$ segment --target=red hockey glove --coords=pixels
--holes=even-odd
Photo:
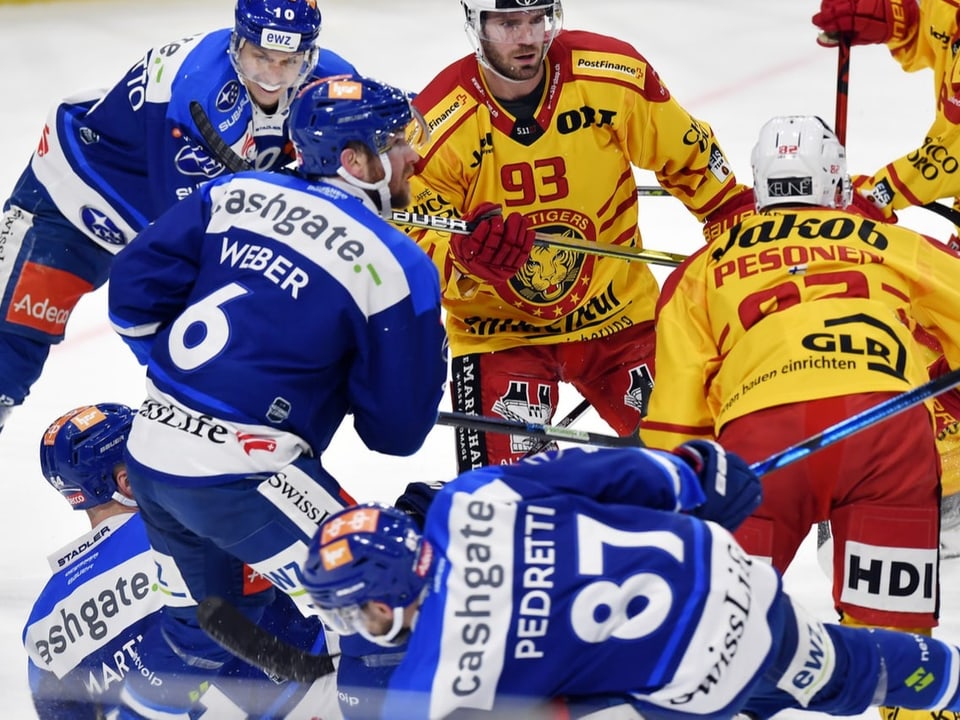
[[[704,222],[703,233],[707,243],[711,242],[750,215],[755,214],[755,198],[752,188],[744,188],[725,201],[721,206],[708,215]]]
[[[731,531],[735,530],[762,502],[762,486],[760,480],[745,461],[733,453],[725,451],[718,443],[705,440],[687,441],[675,449],[673,453],[683,459],[697,474],[707,500],[691,513],[701,519],[713,521]]]
[[[893,38],[905,38],[909,30],[918,23],[919,15],[917,0],[821,0],[820,11],[812,17],[812,22],[824,32],[818,38],[818,43],[825,46],[836,45],[840,36],[848,37],[851,45],[883,44]]]
[[[898,219],[893,211],[889,209],[889,214],[882,208],[878,206],[867,196],[863,195],[858,192],[854,192],[850,204],[846,209],[849,211],[876,222],[891,223],[896,223]]]
[[[509,279],[525,264],[533,245],[535,234],[527,217],[515,212],[503,219],[501,206],[491,203],[483,203],[461,219],[477,223],[470,235],[455,235],[451,240],[450,245],[454,257],[469,274],[492,283],[500,283]]]
[[[889,192],[882,192],[878,189],[870,190],[869,185],[874,181],[868,176],[856,175],[851,178],[853,186],[853,191],[850,204],[847,209],[866,218],[877,222],[896,223],[898,219],[894,211]],[[877,200],[878,195],[886,202],[882,206]],[[886,186],[882,182],[881,187]]]

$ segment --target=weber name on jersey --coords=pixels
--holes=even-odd
[[[534,458],[515,465],[485,467],[463,476],[440,492],[430,509],[424,534],[435,550],[433,576],[404,660],[393,676],[385,707],[408,707],[410,717],[443,717],[458,708],[493,709],[510,707],[499,704],[554,697],[618,695],[633,687],[635,706],[665,714],[729,717],[754,679],[766,669],[772,644],[768,615],[780,592],[780,578],[770,566],[750,559],[723,528],[678,513],[703,503],[702,491],[693,473],[672,455],[648,451],[570,449],[546,465]]]
[[[272,173],[250,172],[212,181],[181,202],[143,232],[130,250],[117,256],[111,280],[110,315],[115,329],[148,361],[149,397],[134,422],[127,448],[132,463],[163,481],[213,484],[258,474],[271,475],[304,454],[320,455],[349,411],[356,430],[369,448],[392,455],[415,452],[434,423],[446,370],[437,273],[429,260],[404,233],[386,224],[368,205],[364,192],[334,178],[328,183]]]

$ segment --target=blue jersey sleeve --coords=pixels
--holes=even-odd
[[[503,473],[508,482],[513,478],[522,478],[544,486],[548,491],[572,493],[589,497],[603,503],[616,503],[641,506],[666,511],[688,511],[701,505],[706,499],[697,475],[681,458],[669,452],[636,448],[594,449],[576,447],[533,457],[515,465],[494,469]]]
[[[174,318],[183,307],[196,276],[209,207],[208,195],[196,193],[170,210],[138,236],[135,252],[120,252],[114,261],[109,288],[109,316],[111,324],[142,362],[146,360],[151,342],[157,331]]]
[[[393,251],[404,270],[410,294],[400,302],[368,319],[363,346],[350,372],[350,397],[355,429],[370,449],[392,455],[407,455],[416,451],[435,424],[447,369],[445,332],[441,320],[439,281],[434,265],[404,234],[385,227],[384,232],[395,232]]]

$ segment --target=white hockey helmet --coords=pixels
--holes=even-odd
[[[504,40],[486,31],[484,14],[488,12],[502,13],[544,11],[544,28],[545,38],[542,54],[544,58],[555,37],[562,27],[562,9],[561,0],[460,0],[466,16],[465,30],[479,62],[485,67],[500,74],[488,61],[483,50],[482,42],[504,42]]]
[[[852,189],[847,170],[844,148],[834,133],[818,116],[783,116],[772,118],[763,126],[751,156],[756,204],[757,209],[783,204],[804,204],[835,208],[843,208],[850,204]]]

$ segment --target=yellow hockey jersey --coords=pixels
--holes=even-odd
[[[942,198],[953,198],[960,195],[960,57],[957,53],[960,29],[957,20],[960,4],[957,0],[921,0],[919,22],[907,30],[905,37],[892,40],[887,44],[891,53],[906,71],[911,72],[932,67],[936,105],[935,118],[921,145],[883,167],[872,176],[858,180],[857,190],[871,193],[883,205],[888,204],[894,209],[923,205]]]
[[[627,43],[587,32],[562,31],[548,52],[544,92],[532,123],[520,123],[490,93],[474,56],[464,57],[441,72],[414,100],[432,134],[412,182],[412,212],[458,217],[486,201],[502,204],[505,213],[525,213],[539,231],[603,243],[642,247],[637,225],[637,194],[632,165],[654,171],[660,183],[701,220],[740,189],[710,127],[690,115],[670,94],[650,65]],[[440,270],[451,350],[455,356],[500,350],[526,344],[550,344],[604,337],[626,327],[653,319],[658,286],[646,264],[564,250],[535,247],[526,265],[506,284],[494,287],[464,273],[452,259],[447,233],[409,230]]]
[[[939,340],[950,367],[960,367],[960,348],[952,338],[960,338],[960,255],[915,232],[840,211],[812,208],[799,210],[771,210],[749,217],[687,260],[665,283],[657,311],[657,380],[646,417],[641,424],[641,437],[650,447],[671,448],[691,438],[715,437],[726,422],[761,409],[801,401],[872,391],[902,392],[928,381],[928,355],[915,338],[913,328],[919,326]]]

